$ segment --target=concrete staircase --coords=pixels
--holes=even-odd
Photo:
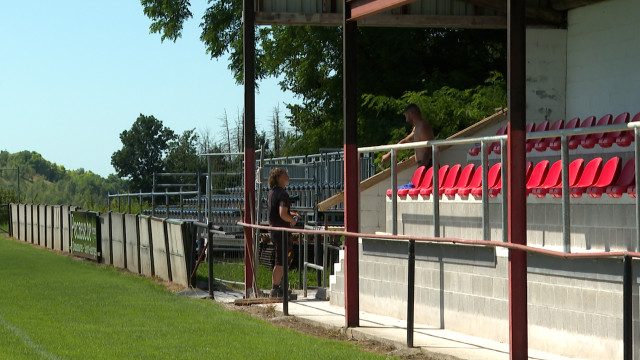
[[[344,307],[344,275],[343,271],[344,265],[344,251],[342,248],[339,252],[339,261],[334,264],[334,274],[330,276],[330,288],[329,286],[330,294],[330,304],[337,306]]]

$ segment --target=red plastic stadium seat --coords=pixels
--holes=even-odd
[[[413,189],[409,189],[408,194],[411,198],[415,198],[419,195],[420,189],[432,186],[433,180],[433,167],[430,167],[425,173],[420,184],[414,188]]]
[[[528,179],[526,184],[527,196],[531,193],[532,189],[541,185],[543,180],[547,174],[549,167],[549,160],[543,160],[537,164],[533,169],[531,174]]]
[[[414,188],[420,186],[426,172],[426,168],[425,166],[421,166],[416,169],[412,178],[411,182],[414,186]],[[404,188],[398,190],[398,196],[402,197],[406,197],[411,189]]]
[[[557,137],[555,138],[545,138],[539,139],[539,141],[535,144],[534,148],[538,151],[542,152],[546,150],[549,146],[550,143],[556,139],[560,140]],[[564,128],[564,121],[563,119],[559,119],[553,123],[549,129],[550,131],[559,130]]]
[[[532,188],[531,192],[535,197],[542,198],[546,196],[548,189],[557,185],[561,182],[561,178],[562,164],[560,159],[551,166],[542,184],[536,187]]]
[[[635,159],[633,158],[626,162],[615,184],[606,188],[606,192],[609,197],[614,198],[619,198],[626,192],[628,188],[635,180]],[[592,189],[593,195],[588,192],[591,197],[599,197],[600,195],[596,193],[600,190],[598,189]]]
[[[588,162],[583,171],[582,174],[576,184],[570,190],[570,196],[573,198],[577,198],[581,197],[584,192],[586,192],[587,187],[593,186],[598,180],[600,176],[602,169],[602,165],[603,159],[599,157]]]
[[[444,165],[439,168],[438,175],[438,186],[441,187],[445,179],[445,178],[449,171],[449,165]],[[430,196],[433,192],[433,178],[430,184],[426,184],[427,186],[419,190],[419,195],[426,197]]]
[[[489,155],[492,151],[493,152],[497,154],[500,154],[501,148],[500,140],[495,142],[491,143],[489,146],[489,151],[488,149]],[[505,126],[500,127],[496,133],[496,135],[505,135],[507,132],[507,125],[503,125]]]
[[[627,190],[627,194],[631,197],[636,198],[636,185],[630,185]]]
[[[616,138],[622,134],[622,131],[613,132],[605,133],[603,137],[598,142],[601,147],[608,148],[612,146],[612,144],[616,143]],[[624,112],[616,117],[611,124],[619,124],[628,123],[630,118],[630,114],[628,112]]]
[[[438,195],[441,196],[444,192],[445,189],[448,189],[454,186],[458,180],[460,176],[461,170],[461,164],[456,164],[451,166],[443,182],[439,184]]]
[[[458,194],[461,198],[466,199],[474,188],[481,186],[482,180],[482,166],[478,166],[475,170],[475,171],[471,180],[467,186],[463,188],[458,189]]]
[[[549,122],[545,120],[536,127],[533,131],[534,132],[539,132],[548,131],[549,129]],[[526,152],[530,152],[541,139],[537,138],[539,139],[528,139],[526,142]]]
[[[569,149],[576,149],[588,135],[589,134],[580,134],[582,135],[577,135],[571,136],[568,140],[568,145]],[[595,116],[589,116],[588,118],[584,119],[580,125],[580,128],[592,127],[594,125],[595,121]]]
[[[573,161],[569,164],[569,187],[575,186],[583,171],[584,159],[580,158]],[[554,187],[548,189],[548,193],[555,198],[562,198],[562,181]]]
[[[414,188],[418,186],[421,182],[426,170],[425,166],[420,166],[415,170],[411,180],[411,182],[414,186]],[[397,191],[397,195],[402,197],[406,197],[410,189],[402,188],[404,189],[398,189]],[[392,189],[388,189],[386,193],[388,197],[392,197]]]
[[[580,124],[580,119],[576,117],[567,122],[564,128],[565,129],[570,129],[577,128]],[[549,147],[553,150],[560,150],[561,148],[561,141],[560,137],[557,137],[557,138],[553,140],[549,143]]]
[[[594,147],[604,135],[604,133],[594,133],[592,134],[588,134],[581,142],[582,147],[585,148],[590,149]],[[607,114],[598,120],[595,126],[603,126],[610,125],[613,118],[612,114]]]
[[[488,178],[487,185],[489,189],[493,188],[501,177],[501,164],[502,163],[498,162],[491,167],[488,173]],[[479,186],[471,190],[471,194],[474,198],[478,199],[482,197],[482,183]]]
[[[625,131],[617,138],[616,139],[616,143],[618,146],[625,147],[630,145],[634,140],[634,132],[631,130],[627,131]],[[640,113],[637,113],[630,122],[635,122],[640,121]]]
[[[588,187],[581,192],[586,192],[589,197],[595,198],[599,198],[606,188],[614,183],[618,177],[620,173],[621,169],[621,158],[617,156],[608,160],[605,164],[597,180],[593,185]],[[576,194],[579,188],[572,189],[572,197],[575,189]]]
[[[475,164],[468,164],[463,168],[457,181],[452,187],[444,187],[443,191],[445,196],[449,198],[454,198],[457,193],[459,189],[466,187],[469,183],[475,167]]]

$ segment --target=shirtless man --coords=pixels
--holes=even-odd
[[[416,142],[432,140],[434,139],[433,130],[427,121],[423,119],[420,110],[416,104],[409,104],[404,111],[406,122],[413,125],[413,130],[408,136],[398,142],[400,144],[410,142]],[[432,161],[432,151],[431,147],[415,148],[415,155],[418,167],[424,165],[430,168]],[[385,163],[389,161],[391,156],[391,151],[382,156],[382,162]]]

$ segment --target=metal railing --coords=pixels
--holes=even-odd
[[[640,258],[640,252],[622,251],[608,252],[568,253],[513,243],[482,240],[473,240],[450,238],[397,235],[368,234],[355,232],[282,228],[272,227],[238,222],[238,225],[255,229],[269,230],[303,234],[308,235],[333,235],[369,239],[377,239],[408,242],[407,259],[408,268],[407,275],[407,346],[414,347],[413,338],[414,334],[415,246],[416,242],[430,243],[448,243],[482,247],[505,248],[510,251],[521,251],[560,258],[569,259],[588,259],[621,258],[623,262],[623,337],[624,359],[629,360],[633,358],[633,277],[632,258]],[[287,289],[284,288],[285,296],[283,300],[283,314],[288,317],[288,306]],[[286,274],[286,264],[283,272]],[[284,287],[288,286],[283,282]]]
[[[434,237],[439,237],[439,186],[438,181],[439,161],[439,146],[445,146],[466,145],[480,143],[481,147],[482,185],[482,216],[483,238],[488,239],[489,235],[488,169],[488,160],[487,145],[498,140],[504,150],[508,135],[496,135],[494,136],[424,141],[411,143],[365,147],[359,148],[358,153],[386,151],[391,151],[392,224],[392,234],[397,235],[397,185],[396,152],[402,150],[428,147],[432,146],[433,180],[433,209]],[[640,122],[631,122],[631,123],[537,132],[526,133],[526,139],[561,138],[562,184],[563,237],[563,247],[565,252],[571,252],[570,233],[570,218],[569,161],[568,137],[576,135],[613,132],[630,130],[634,132],[635,181],[636,189],[640,188],[640,144],[638,140],[640,135]],[[507,182],[506,151],[501,151],[502,173],[502,215],[503,241],[506,242],[507,224]],[[636,198],[636,227],[640,222],[640,198]],[[636,231],[636,249],[640,250],[640,231]]]

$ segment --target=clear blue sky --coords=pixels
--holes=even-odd
[[[145,16],[138,0],[95,1],[79,0],[32,0],[28,1],[1,1],[0,11],[0,149],[13,153],[24,150],[39,152],[48,160],[71,169],[83,168],[104,176],[115,172],[110,162],[111,154],[122,147],[118,134],[130,127],[140,114],[153,115],[178,134],[193,127],[199,131],[208,128],[212,134],[218,135],[224,111],[234,121],[241,114],[243,106],[243,88],[236,83],[228,67],[227,57],[211,60],[199,38],[201,18],[207,5],[205,0],[191,1],[194,17],[185,24],[182,37],[175,43],[168,41],[161,43],[159,34],[149,34],[150,20]],[[259,83],[259,92],[256,96],[256,125],[259,130],[267,130],[275,106],[279,106],[282,114],[287,113],[283,103],[299,102],[291,93],[282,93],[275,79],[268,79]]]

